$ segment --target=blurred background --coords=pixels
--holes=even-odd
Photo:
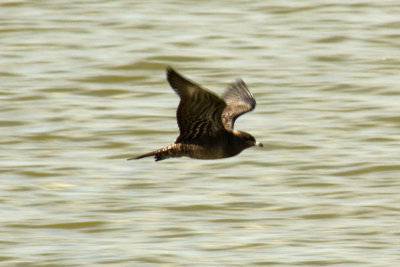
[[[168,1],[89,0],[85,1],[5,1],[0,2],[0,175],[0,228],[1,234],[0,265],[5,266],[153,266],[395,266],[400,264],[400,164],[400,94],[399,90],[400,4],[396,1]],[[265,148],[250,148],[234,158],[208,161],[179,158],[156,163],[150,158],[130,162],[125,159],[171,144],[178,135],[175,114],[179,99],[166,82],[164,69],[168,65],[173,66],[184,75],[220,95],[235,78],[242,78],[256,97],[257,108],[236,121],[236,128],[253,134]]]

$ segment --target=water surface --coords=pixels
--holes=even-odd
[[[3,1],[0,5],[1,23],[0,76],[0,174],[1,241],[0,260],[4,266],[258,266],[395,266],[399,264],[400,178],[400,104],[399,83],[400,7],[396,1],[371,2],[367,1],[268,1],[105,1]],[[131,162],[124,159],[170,144],[178,134],[175,112],[179,99],[169,87],[165,79],[166,65],[173,66],[185,75],[219,94],[231,82],[240,77],[246,81],[257,100],[257,109],[236,121],[236,128],[252,133],[265,147],[248,149],[236,157],[222,160],[206,161],[179,158],[155,163],[151,158]]]

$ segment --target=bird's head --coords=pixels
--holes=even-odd
[[[259,142],[256,141],[254,137],[250,134],[243,131],[233,130],[234,134],[237,138],[241,140],[241,142],[245,145],[243,146],[249,147],[254,146],[263,147],[263,144]]]

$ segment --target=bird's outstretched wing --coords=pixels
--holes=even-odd
[[[167,80],[171,86],[180,97],[180,102],[177,111],[177,120],[180,131],[180,134],[175,143],[179,143],[202,144],[203,141],[216,136],[222,131],[226,131],[224,125],[222,122],[222,113],[226,106],[226,103],[219,97],[215,94],[205,89],[185,78],[169,66],[167,69]]]
[[[256,104],[254,97],[247,87],[243,80],[238,79],[235,83],[231,84],[226,90],[222,96],[223,100],[225,101],[227,105],[222,114],[222,120],[224,125],[227,130],[233,130],[235,121],[241,115],[254,109]]]

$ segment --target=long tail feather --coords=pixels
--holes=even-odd
[[[157,161],[158,161],[166,159],[172,157],[178,157],[183,156],[181,149],[180,150],[181,145],[179,144],[173,144],[163,148],[135,157],[130,158],[127,160],[139,159],[147,157],[154,156],[156,162]]]
[[[157,151],[158,150],[154,151],[140,155],[140,156],[129,158],[126,160],[130,160],[139,159],[152,156],[156,155]]]

